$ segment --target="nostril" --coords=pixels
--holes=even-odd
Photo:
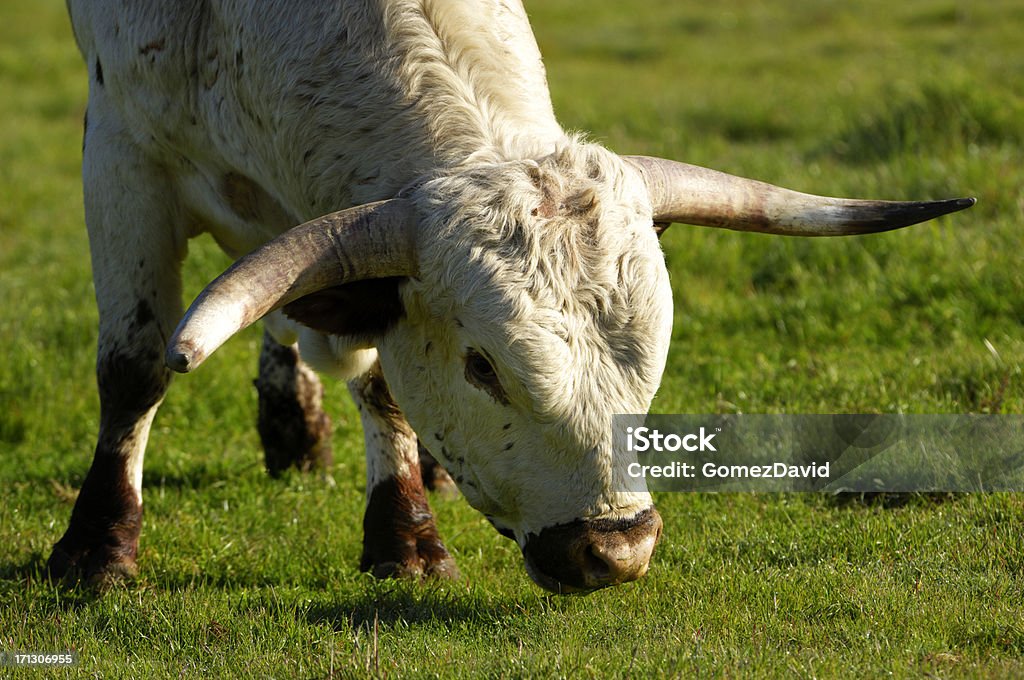
[[[602,553],[594,544],[590,544],[584,552],[583,557],[583,572],[589,583],[595,584],[609,582],[612,572],[611,567]]]
[[[606,540],[596,540],[591,543],[583,554],[583,573],[589,586],[596,587],[620,583],[635,579],[640,575],[646,562],[630,544],[616,537],[600,537]]]

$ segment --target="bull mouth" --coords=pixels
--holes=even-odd
[[[527,573],[533,582],[545,590],[552,593],[562,595],[584,595],[609,586],[613,584],[608,584],[591,587],[578,587],[564,583],[540,571],[532,559],[527,553],[523,552],[525,566]]]
[[[661,517],[653,507],[648,507],[632,517],[617,520],[607,519],[581,519],[568,523],[545,528],[538,534],[529,534],[525,543],[521,548],[527,573],[536,584],[547,591],[558,594],[583,594],[641,578],[647,573],[655,545],[660,540],[662,525]]]

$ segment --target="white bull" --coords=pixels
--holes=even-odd
[[[100,581],[134,573],[142,511],[142,463],[149,427],[174,370],[189,371],[235,332],[277,309],[303,325],[272,313],[260,363],[260,429],[271,471],[328,457],[329,422],[320,409],[320,385],[303,362],[346,379],[363,416],[369,479],[362,569],[381,575],[457,573],[433,523],[420,478],[417,436],[452,475],[470,503],[521,547],[531,578],[552,591],[586,590],[639,578],[645,573],[662,525],[646,490],[621,485],[622,458],[613,451],[612,414],[646,412],[662,376],[672,325],[671,288],[654,227],[677,222],[792,235],[854,234],[896,228],[969,206],[971,199],[923,203],[867,202],[814,197],[671,161],[616,155],[564,132],[553,115],[539,52],[519,0],[185,0],[68,0],[75,33],[90,74],[83,168],[86,213],[100,316],[98,363],[101,421],[96,453],[66,531],[48,562],[52,575],[76,574]],[[231,256],[246,255],[206,289],[182,320],[180,270],[188,238],[208,231]]]

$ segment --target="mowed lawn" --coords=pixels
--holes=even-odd
[[[378,582],[358,572],[364,481],[360,427],[343,385],[327,385],[337,462],[329,479],[295,474],[276,481],[264,475],[254,421],[258,328],[231,341],[197,373],[177,379],[152,431],[145,475],[146,512],[137,582],[104,595],[48,583],[40,573],[90,462],[99,413],[93,374],[96,322],[78,169],[87,80],[60,0],[3,0],[0,14],[0,651],[79,652],[78,672],[103,677],[361,677],[921,676],[1024,676],[1024,496],[1012,494],[910,499],[906,504],[842,503],[820,495],[660,495],[665,532],[650,575],[639,582],[581,597],[550,597],[529,582],[515,548],[461,500],[433,499],[439,526],[464,575],[456,584]],[[662,238],[676,294],[676,336],[655,412],[834,413],[1024,413],[1024,6],[1021,2],[732,0],[714,3],[533,0],[527,3],[547,64],[549,81],[561,121],[620,152],[663,155],[816,193],[902,199],[978,196],[973,210],[908,230],[857,239],[801,240],[675,226]],[[197,240],[186,266],[189,299],[228,264],[208,239]]]

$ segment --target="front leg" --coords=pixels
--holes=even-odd
[[[458,578],[458,571],[454,561],[441,541],[425,495],[419,464],[418,439],[392,397],[376,361],[369,371],[349,383],[349,388],[360,412],[366,445],[367,475],[367,504],[364,519],[364,541],[360,569],[371,573],[378,578],[436,576],[446,578]]]
[[[111,114],[101,88],[91,92],[83,162],[84,196],[99,320],[96,370],[100,404],[99,431],[92,464],[81,486],[66,531],[54,547],[46,567],[52,577],[78,577],[101,587],[135,574],[143,512],[142,485],[144,456],[152,421],[168,387],[171,377],[162,359],[166,341],[181,314],[180,264],[185,253],[185,219],[162,166],[149,160]]]

